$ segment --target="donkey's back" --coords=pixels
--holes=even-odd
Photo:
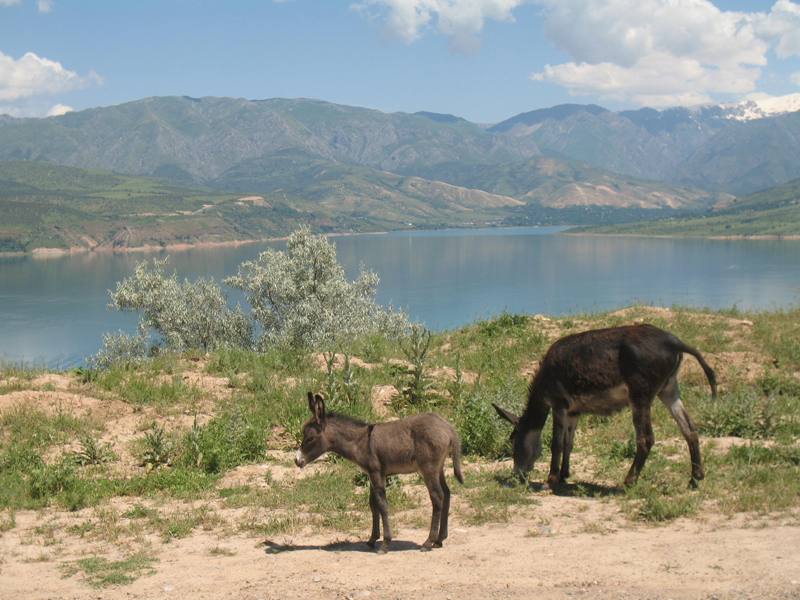
[[[382,470],[386,475],[418,472],[422,469],[431,469],[441,470],[448,455],[452,455],[455,475],[459,481],[463,482],[460,461],[461,448],[459,437],[454,427],[446,420],[434,413],[422,413],[398,420],[372,425],[371,448],[380,462]]]

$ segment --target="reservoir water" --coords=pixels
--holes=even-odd
[[[609,309],[637,303],[719,308],[761,309],[786,308],[800,304],[800,241],[752,241],[562,236],[558,227],[411,232],[335,237],[339,258],[352,279],[362,264],[380,274],[378,301],[405,309],[414,318],[437,330],[451,328],[504,311],[560,315]],[[136,263],[153,255],[91,253],[46,259],[25,256],[0,258],[0,361],[23,362],[61,368],[75,366],[98,349],[104,331],[135,329],[136,315],[107,310],[109,288],[133,271]],[[235,272],[240,262],[254,258],[267,246],[280,247],[282,243],[246,245],[232,248],[194,249],[170,254],[170,265],[183,277],[211,276],[218,280]]]

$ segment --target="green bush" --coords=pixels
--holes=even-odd
[[[733,436],[745,438],[766,438],[774,435],[778,424],[775,411],[775,400],[771,397],[762,397],[750,389],[742,389],[726,394],[715,400],[705,398],[696,403],[700,434],[716,437],[725,436]]]
[[[171,462],[173,451],[173,444],[163,427],[153,422],[150,429],[145,433],[144,442],[144,449],[142,453],[142,464],[148,468],[152,469],[167,465]]]
[[[186,433],[182,441],[182,462],[187,465],[197,467],[208,473],[218,473],[242,464],[257,461],[264,458],[266,447],[266,429],[252,422],[240,409],[214,417],[205,427],[194,427]]]
[[[491,403],[492,399],[482,390],[477,390],[472,393],[466,394],[462,402],[458,405],[455,415],[456,426],[461,437],[463,453],[493,458],[509,454],[509,428],[502,426]]]
[[[30,471],[28,481],[30,498],[41,501],[45,504],[53,497],[75,486],[77,479],[74,469],[71,465],[65,462],[63,462],[53,465],[47,465],[43,464]]]
[[[492,319],[481,321],[477,324],[478,330],[481,335],[489,338],[513,334],[517,335],[523,332],[526,328],[529,321],[529,316],[504,312]]]

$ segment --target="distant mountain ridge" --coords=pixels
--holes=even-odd
[[[710,106],[659,110],[644,108],[633,111],[611,112],[595,106],[568,105],[570,110],[547,109],[517,116],[494,126],[491,131],[501,131],[521,144],[534,145],[541,152],[583,162],[621,174],[678,185],[738,194],[745,194],[778,185],[800,176],[800,115],[792,98],[781,103],[773,98],[773,112],[764,112],[761,118],[739,118],[750,104]]]
[[[114,106],[90,109],[44,119],[0,118],[0,160],[44,161],[82,168],[100,168],[131,175],[155,176],[185,186],[207,186],[251,192],[276,192],[327,203],[369,201],[379,180],[381,189],[401,185],[404,177],[418,177],[555,208],[585,205],[650,208],[679,207],[700,209],[724,197],[717,193],[744,194],[776,185],[800,176],[800,112],[792,112],[794,99],[758,104],[764,118],[739,118],[746,105],[612,111],[596,105],[567,104],[523,113],[487,128],[454,115],[427,112],[391,113],[306,99],[270,99],[154,97]],[[560,174],[555,182],[543,183],[541,165]],[[316,162],[317,176],[307,181],[309,162]]]

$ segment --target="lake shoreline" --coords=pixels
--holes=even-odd
[[[738,241],[796,241],[800,240],[800,235],[728,235],[696,236],[673,234],[620,233],[575,232],[567,230],[559,233],[559,235],[578,237],[619,238],[635,238],[640,239],[645,238],[668,239],[695,240]]]
[[[288,239],[288,235],[267,237],[218,241],[179,242],[160,245],[154,244],[126,247],[102,245],[91,247],[75,246],[68,248],[55,248],[39,247],[26,251],[0,251],[0,258],[30,256],[37,259],[46,259],[94,253],[106,255],[123,254],[149,254],[169,252],[180,252],[198,249],[225,248],[234,248],[247,245],[284,241]],[[554,234],[573,237],[687,239],[729,241],[800,241],[800,234],[784,235],[719,235],[697,236],[674,234],[618,233],[582,232],[565,230]],[[346,237],[368,235],[385,235],[396,232],[417,231],[444,231],[454,229],[468,231],[476,228],[466,227],[448,227],[434,230],[420,229],[410,229],[352,232],[332,232],[323,234],[327,237]],[[496,229],[512,229],[519,226],[509,226]]]
[[[170,252],[181,252],[198,249],[227,248],[234,248],[254,244],[286,241],[289,235],[281,236],[236,240],[183,243],[173,243],[162,245],[149,245],[125,247],[104,246],[86,247],[75,246],[68,248],[34,248],[29,251],[22,251],[0,252],[0,258],[5,258],[27,256],[38,259],[47,259],[88,254],[116,255],[133,254],[148,254]],[[335,232],[323,234],[327,237],[346,237],[360,235],[386,235],[389,231],[376,231],[372,232]]]

